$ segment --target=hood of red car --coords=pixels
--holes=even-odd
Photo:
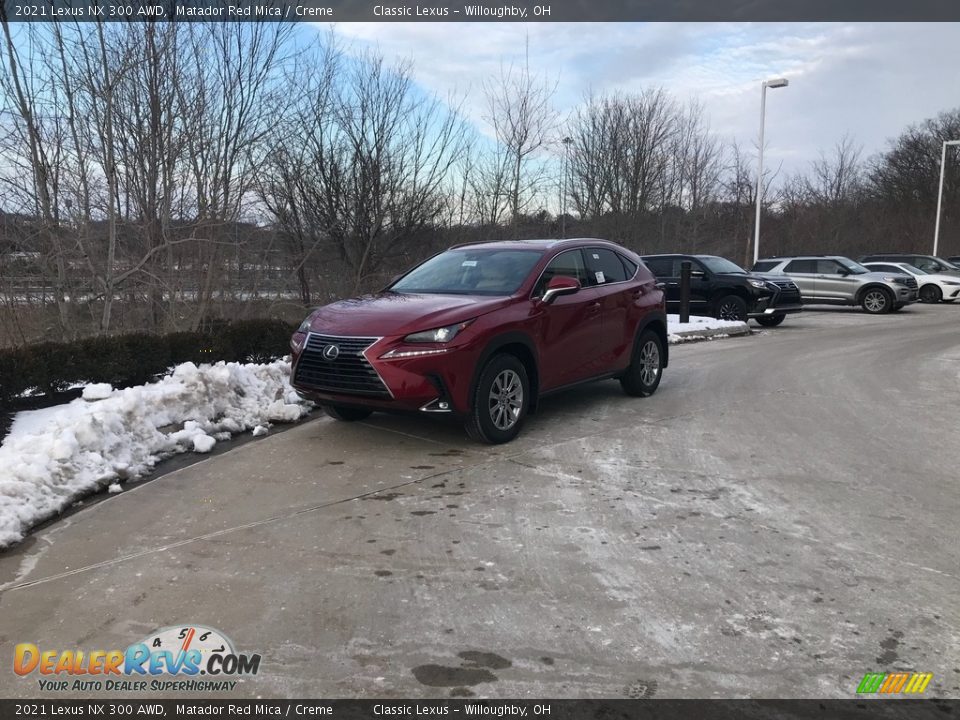
[[[312,317],[311,332],[348,336],[375,336],[380,337],[406,334],[441,327],[471,319],[510,304],[510,297],[501,297],[431,294],[405,294],[385,292],[339,301],[319,308]]]

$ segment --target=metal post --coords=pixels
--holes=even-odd
[[[561,238],[565,238],[565,229],[567,209],[568,177],[568,164],[569,146],[572,142],[572,138],[568,137],[562,139],[563,149],[563,168],[561,210]]]
[[[933,248],[933,255],[937,256],[942,203],[943,187],[944,183],[947,145],[960,145],[960,140],[943,141],[940,169],[940,173],[935,228]]]
[[[685,323],[689,322],[690,310],[690,287],[691,269],[692,265],[690,261],[686,260],[681,262],[680,287],[680,300],[679,319],[681,323]]]
[[[763,163],[764,141],[765,109],[765,100],[767,88],[766,81],[762,85],[760,126],[758,156],[758,170],[756,188],[755,229],[753,247],[753,261],[755,265],[759,258],[759,244],[761,212],[763,181]]]

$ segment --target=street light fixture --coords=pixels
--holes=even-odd
[[[944,181],[946,158],[947,145],[960,145],[960,140],[943,141],[940,169],[937,209],[935,225],[935,231],[933,247],[933,255],[937,257],[942,201],[943,187]]]
[[[776,89],[788,86],[789,82],[786,78],[775,78],[762,82],[760,126],[758,170],[756,190],[755,230],[753,248],[753,260],[755,264],[759,257],[759,238],[762,197],[764,137],[765,109],[766,92],[768,88]]]

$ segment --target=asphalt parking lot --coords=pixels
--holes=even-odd
[[[960,307],[918,305],[879,318],[844,309],[809,312],[751,337],[675,346],[658,394],[643,400],[627,398],[611,380],[547,399],[516,441],[496,448],[475,445],[456,427],[434,418],[376,416],[360,424],[337,423],[322,417],[179,470],[46,527],[0,559],[0,645],[29,641],[57,650],[122,648],[159,627],[197,622],[221,629],[241,651],[262,653],[261,673],[239,685],[232,696],[415,697],[851,697],[864,672],[901,669],[935,673],[926,695],[960,698],[960,545],[957,541],[960,395]],[[0,672],[0,696],[38,696],[36,680]]]

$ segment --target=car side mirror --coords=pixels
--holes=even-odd
[[[581,285],[578,279],[568,276],[556,276],[550,279],[541,299],[543,303],[550,304],[559,296],[573,294],[577,292],[581,289]]]

